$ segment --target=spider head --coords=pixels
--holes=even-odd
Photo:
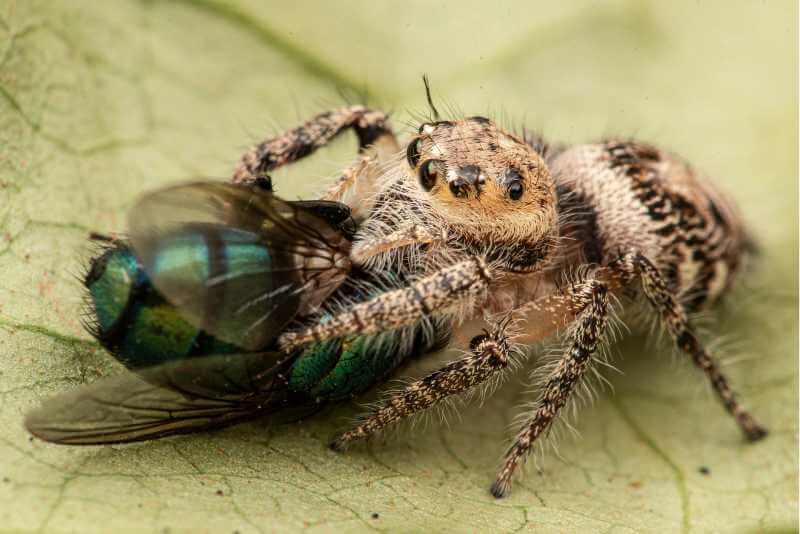
[[[539,239],[554,230],[556,216],[556,200],[554,184],[542,156],[520,138],[497,127],[494,122],[483,117],[472,117],[463,120],[426,123],[419,128],[419,133],[408,145],[406,154],[411,173],[410,179],[430,204],[435,212],[455,228],[482,239],[531,241]]]

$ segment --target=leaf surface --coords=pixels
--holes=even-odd
[[[798,511],[797,208],[797,8],[795,3],[657,2],[292,2],[236,0],[73,2],[65,0],[0,0],[0,480],[0,523],[5,529],[50,532],[246,532],[402,530],[758,532],[795,529]],[[673,149],[713,176],[738,200],[763,250],[757,266],[706,337],[728,363],[726,367],[742,398],[772,431],[767,440],[748,446],[690,364],[637,335],[618,346],[617,371],[604,371],[613,386],[571,420],[580,437],[568,435],[515,485],[511,498],[496,502],[487,491],[520,405],[530,398],[523,373],[481,406],[466,406],[444,426],[435,421],[341,456],[327,451],[326,441],[358,411],[355,405],[343,406],[301,424],[271,426],[257,421],[217,432],[128,446],[68,448],[30,440],[22,427],[23,416],[44,397],[120,371],[79,326],[82,289],[77,279],[89,232],[124,232],[127,212],[141,193],[181,181],[229,176],[238,156],[249,144],[343,100],[338,91],[394,111],[394,124],[407,135],[411,112],[426,112],[421,74],[430,75],[436,101],[469,114],[487,114],[540,131],[552,139],[578,143],[607,135],[634,135]],[[307,197],[355,155],[355,140],[348,136],[312,159],[275,175],[276,189],[283,198]],[[440,358],[431,358],[407,370],[411,375],[435,367]]]

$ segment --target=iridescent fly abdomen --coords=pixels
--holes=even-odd
[[[114,357],[130,369],[135,370],[188,359],[244,352],[234,344],[223,341],[192,323],[155,288],[144,266],[129,244],[118,241],[106,248],[92,260],[84,282],[88,292],[87,325],[91,332]],[[401,363],[409,358],[446,344],[446,329],[437,329],[436,339],[418,327],[368,336],[353,336],[313,344],[293,354],[287,372],[283,403],[302,405],[347,399],[379,383]],[[224,263],[225,274],[241,274],[241,270],[271,260],[270,251],[257,243],[249,243],[234,231],[224,230],[216,234],[211,242],[207,239],[208,230],[196,233],[188,226],[179,235],[161,241],[154,268],[184,271],[187,265],[194,265],[195,276],[207,279],[214,270],[210,263],[217,261]],[[356,287],[364,288],[366,273],[355,272],[332,297],[355,297]],[[267,350],[278,352],[276,347],[268,345]]]
[[[191,323],[155,289],[142,265],[129,245],[118,241],[92,260],[84,282],[88,292],[89,307],[86,323],[89,330],[114,357],[131,369],[147,367],[174,360],[217,353],[221,354],[237,352],[237,347],[229,343],[223,342]],[[207,255],[205,244],[201,242],[199,234],[197,240],[187,239],[182,243],[162,252],[162,261],[176,263],[187,255]],[[249,251],[253,253],[266,255],[265,251]],[[233,253],[241,252],[234,248]]]

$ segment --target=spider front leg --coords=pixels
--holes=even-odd
[[[381,174],[383,167],[381,163],[389,156],[386,149],[383,154],[373,147],[367,153],[360,155],[355,163],[344,169],[339,177],[327,190],[322,196],[321,200],[335,201],[345,204],[350,207],[353,217],[358,220],[366,218],[372,209],[379,189],[377,181]],[[396,149],[396,142],[392,136],[392,142],[385,144]]]
[[[700,343],[690,324],[685,310],[676,297],[669,289],[657,267],[643,255],[636,253],[629,253],[611,265],[610,269],[617,272],[626,282],[637,276],[641,279],[645,295],[661,319],[673,339],[679,350],[691,357],[696,366],[704,372],[727,411],[733,416],[749,441],[759,440],[767,435],[767,430],[757,422],[753,416],[739,404],[727,378],[722,372],[718,364]]]
[[[451,363],[419,380],[413,382],[399,392],[391,396],[380,406],[367,415],[357,427],[340,435],[329,446],[334,450],[341,451],[354,441],[368,438],[382,429],[399,421],[422,411],[450,396],[459,394],[485,382],[507,367],[509,362],[509,342],[506,331],[511,315],[497,324],[491,330],[473,338],[470,344],[470,353],[464,357]]]
[[[355,163],[344,169],[339,177],[328,189],[321,198],[324,200],[341,201],[354,189],[363,176],[367,175],[378,162],[378,157],[374,154],[360,156]]]
[[[593,354],[603,334],[608,316],[608,289],[605,283],[595,280],[589,280],[575,286],[570,293],[572,308],[578,311],[572,329],[570,346],[555,369],[548,378],[534,414],[523,426],[506,455],[504,463],[490,492],[497,498],[505,497],[509,491],[513,475],[520,461],[526,457],[536,439],[540,437],[551,425],[568,400],[571,393],[588,368]]]
[[[367,238],[356,242],[350,254],[352,261],[357,264],[364,265],[377,256],[390,250],[415,245],[430,244],[438,244],[447,240],[447,230],[442,230],[437,234],[432,233],[425,225],[410,224],[378,238]]]
[[[414,282],[407,287],[386,292],[371,299],[354,305],[330,318],[321,320],[315,324],[300,330],[287,332],[281,335],[278,340],[281,349],[288,353],[306,344],[354,334],[368,334],[400,328],[414,323],[425,317],[451,310],[484,293],[488,287],[491,277],[484,260],[478,257],[473,257],[438,271]]]
[[[254,146],[243,155],[233,174],[232,181],[236,183],[250,184],[259,180],[268,180],[267,173],[284,165],[289,164],[309,155],[332,140],[346,129],[354,129],[359,141],[359,150],[363,152],[370,146],[374,147],[378,157],[382,158],[390,153],[396,153],[399,148],[395,137],[388,122],[388,116],[383,112],[360,106],[350,106],[319,114],[300,126],[275,137],[266,140]]]

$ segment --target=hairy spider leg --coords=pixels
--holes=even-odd
[[[470,344],[470,353],[461,359],[452,362],[422,378],[411,383],[401,391],[391,396],[381,405],[365,416],[357,427],[340,435],[330,445],[333,450],[341,451],[354,441],[368,438],[382,429],[432,406],[449,396],[459,394],[485,382],[508,367],[510,344],[506,331],[507,321],[501,321],[492,328],[490,332],[474,337]]]
[[[379,162],[377,155],[373,153],[360,155],[356,162],[344,169],[339,177],[328,188],[321,198],[322,200],[341,201],[357,184],[363,177],[368,176],[373,169]]]
[[[331,317],[322,319],[312,325],[299,330],[286,332],[280,336],[278,341],[281,348],[288,353],[306,344],[354,334],[368,334],[400,328],[414,323],[427,316],[449,310],[486,291],[492,278],[484,260],[478,257],[471,257],[416,281],[406,287],[386,292],[366,301],[358,303]]]
[[[571,292],[574,306],[582,309],[573,324],[571,336],[572,342],[557,366],[547,379],[541,396],[536,405],[536,410],[530,419],[525,422],[507,453],[502,467],[491,489],[491,493],[498,498],[506,496],[509,492],[513,475],[520,461],[527,455],[536,439],[548,429],[566,403],[570,395],[589,367],[591,357],[603,335],[608,316],[608,289],[605,283],[595,279],[590,279],[575,285]]]
[[[749,441],[757,441],[767,435],[767,430],[744,408],[739,404],[728,380],[713,357],[709,354],[698,339],[691,326],[685,310],[676,297],[668,288],[667,283],[653,263],[640,253],[630,253],[625,255],[609,267],[615,269],[628,281],[636,277],[640,278],[646,296],[654,309],[660,316],[663,323],[679,350],[691,357],[696,366],[704,372],[728,413],[733,416]]]
[[[378,160],[398,151],[399,146],[389,123],[387,113],[362,106],[348,106],[319,114],[300,126],[289,130],[278,136],[269,138],[251,148],[241,156],[232,177],[233,183],[251,184],[259,180],[268,179],[268,173],[280,167],[297,161],[311,154],[319,148],[327,144],[348,128],[354,130],[358,138],[360,152],[365,153],[373,146]],[[363,162],[363,155],[350,171],[352,174]]]
[[[359,240],[354,246],[351,252],[351,260],[358,264],[365,264],[372,258],[393,249],[414,245],[430,244],[444,242],[447,238],[446,231],[442,230],[437,236],[429,228],[418,224],[409,224],[378,238]]]

